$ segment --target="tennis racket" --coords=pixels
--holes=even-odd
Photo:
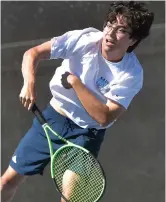
[[[52,129],[47,122],[44,117],[42,113],[36,105],[35,103],[31,109],[33,113],[36,117],[40,123],[45,132],[47,138],[50,151],[50,162],[51,176],[55,184],[57,189],[61,195],[63,199],[67,202],[97,202],[102,196],[104,192],[106,186],[106,182],[104,172],[99,162],[89,151],[84,148],[70,142],[63,138]],[[51,133],[58,137],[61,141],[65,143],[64,145],[54,152],[50,137],[50,133]]]

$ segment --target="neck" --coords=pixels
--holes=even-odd
[[[111,50],[107,51],[102,48],[101,51],[102,56],[107,60],[111,62],[120,62],[123,58],[125,54],[125,52],[120,52],[116,50],[112,50],[111,52]]]
[[[115,53],[114,55],[113,52],[106,52],[102,51],[102,56],[107,60],[111,62],[119,62],[123,59],[124,55],[124,54],[120,56],[118,54],[118,57]]]

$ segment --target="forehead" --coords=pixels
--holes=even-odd
[[[127,25],[126,18],[124,16],[119,14],[119,15],[116,16],[116,20],[111,23],[116,24],[119,26],[123,26],[127,28],[129,28],[128,23]]]

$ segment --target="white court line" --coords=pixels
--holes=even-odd
[[[40,44],[51,39],[52,38],[47,39],[49,38],[45,39],[41,39],[33,40],[26,41],[14,42],[1,44],[1,50],[4,50],[9,48],[24,47],[29,46],[33,46],[39,44]],[[156,24],[152,25],[152,26],[151,30],[160,29],[164,28],[165,27],[165,23],[158,23],[160,24]]]
[[[1,50],[7,49],[10,48],[22,47],[31,46],[43,43],[44,42],[50,40],[50,38],[48,39],[39,39],[35,40],[23,41],[16,42],[8,43],[1,44]]]

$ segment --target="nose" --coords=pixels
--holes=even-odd
[[[116,32],[116,28],[112,26],[110,26],[107,30],[108,33],[111,34],[115,34]]]
[[[108,35],[112,38],[116,38],[116,30],[114,28],[110,28],[112,29],[108,30],[107,35]]]

